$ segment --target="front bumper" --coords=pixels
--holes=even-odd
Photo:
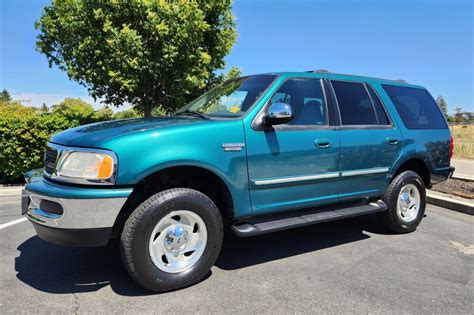
[[[22,213],[32,222],[39,237],[56,244],[74,246],[101,246],[107,244],[115,221],[119,213],[132,191],[132,188],[105,188],[73,187],[54,183],[39,177],[36,181],[30,181],[24,189],[22,201]]]

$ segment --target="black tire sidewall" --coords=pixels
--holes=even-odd
[[[389,205],[388,210],[390,214],[392,222],[396,224],[400,230],[400,232],[410,232],[415,230],[420,223],[424,215],[425,210],[426,206],[426,190],[421,178],[415,172],[407,171],[402,173],[394,180],[393,185],[389,198],[384,198],[389,200]],[[408,184],[412,184],[416,186],[419,192],[420,196],[420,204],[417,216],[415,219],[410,222],[406,222],[400,219],[397,213],[398,200],[401,189]]]
[[[132,234],[131,251],[134,269],[140,278],[142,285],[149,289],[156,291],[166,291],[184,287],[192,284],[198,281],[206,275],[218,257],[222,243],[223,235],[223,226],[219,211],[212,201],[202,194],[196,191],[187,189],[177,194],[172,194],[160,193],[164,198],[155,198],[151,204],[147,208],[138,219],[139,222],[135,224],[135,230]],[[186,210],[191,211],[199,215],[206,225],[207,233],[207,242],[205,250],[199,260],[189,268],[179,273],[169,273],[161,270],[153,263],[149,254],[149,242],[153,229],[160,220],[171,212],[178,210]]]

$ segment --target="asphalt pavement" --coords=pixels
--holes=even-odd
[[[169,293],[156,294],[145,291],[133,282],[122,265],[116,244],[101,248],[70,248],[53,245],[38,238],[29,222],[21,222],[8,226],[4,224],[21,218],[19,197],[0,196],[0,314],[39,313],[179,313],[183,312],[218,313],[434,313],[472,314],[474,307],[474,221],[472,216],[429,205],[421,226],[414,233],[403,235],[388,235],[380,228],[375,216],[370,216],[323,224],[246,239],[225,239],[222,254],[208,276],[195,286]]]

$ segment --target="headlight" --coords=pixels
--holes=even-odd
[[[106,180],[111,178],[114,172],[114,161],[112,156],[103,153],[81,152],[67,152],[58,165],[56,172],[58,176],[97,180]]]
[[[115,154],[111,151],[99,149],[90,149],[69,147],[48,143],[48,147],[45,156],[44,176],[57,180],[67,182],[83,184],[114,184],[117,170],[117,159]]]

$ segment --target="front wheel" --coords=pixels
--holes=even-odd
[[[131,215],[125,224],[121,237],[121,248],[122,258],[127,269],[136,282],[143,287],[151,291],[162,292],[182,288],[194,284],[203,278],[210,270],[217,259],[222,245],[223,235],[223,225],[220,213],[214,203],[205,195],[195,190],[184,188],[177,188],[163,191],[152,196],[139,206]]]
[[[394,178],[388,187],[383,198],[388,207],[387,211],[381,214],[382,218],[390,231],[397,233],[408,233],[414,231],[420,223],[424,215],[426,204],[426,191],[423,181],[419,175],[412,171],[405,171]]]

